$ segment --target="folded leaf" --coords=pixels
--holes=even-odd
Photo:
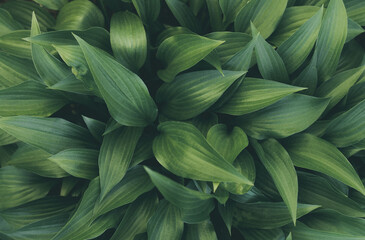
[[[354,188],[365,195],[365,188],[355,170],[342,153],[333,145],[322,139],[309,134],[301,134],[290,138],[284,145],[290,156],[295,166],[312,170],[321,172],[338,180]]]
[[[239,183],[252,184],[247,178],[239,173],[229,162],[225,161],[223,157],[215,151],[200,132],[191,124],[180,122],[167,121],[158,125],[158,130],[160,133],[155,139],[153,143],[153,148],[154,154],[159,163],[167,169],[177,175],[185,178],[189,178],[197,180],[220,182],[235,182]]]
[[[217,47],[223,43],[222,41],[208,39],[208,38],[193,34],[179,34],[168,38],[162,42],[158,49],[157,54],[157,58],[163,61],[167,66],[164,70],[157,71],[159,78],[166,82],[171,82],[175,77],[179,73],[190,68],[204,58]]]
[[[183,240],[218,240],[213,224],[208,220],[198,224],[187,224],[185,227],[185,231],[184,235]]]
[[[304,130],[314,123],[320,116],[325,109],[329,101],[328,99],[323,99],[297,94],[292,94],[271,105],[270,106],[256,112],[240,117],[235,120],[240,127],[250,136],[259,140],[272,137],[277,138],[284,138]]]
[[[147,87],[141,79],[135,74],[124,67],[104,52],[90,45],[80,38],[75,36],[84,54],[98,88],[105,101],[112,116],[116,121],[123,125],[130,126],[145,126],[154,121],[157,115],[157,109],[153,100],[149,94]]]
[[[160,109],[163,114],[172,119],[185,120],[196,116],[202,113],[215,103],[219,98],[235,80],[242,76],[245,72],[231,71],[223,71],[224,76],[215,70],[207,70],[203,71],[192,72],[179,75],[173,82],[162,85],[158,91],[156,98],[156,101],[161,105]]]
[[[160,11],[160,0],[132,0],[132,2],[138,14],[142,19],[145,24],[149,24],[156,20],[158,18]]]

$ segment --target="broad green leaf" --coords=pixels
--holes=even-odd
[[[213,31],[219,31],[224,30],[223,18],[222,15],[223,15],[222,10],[219,4],[219,0],[205,0],[207,7],[209,15],[210,25]]]
[[[365,26],[365,19],[364,15],[365,11],[365,3],[361,0],[344,0],[344,4],[345,4],[348,17],[355,21],[362,26]]]
[[[320,30],[323,13],[323,7],[318,12],[297,30],[291,37],[281,44],[277,51],[281,57],[287,69],[289,74],[293,73],[294,71],[298,69],[309,55],[313,48]]]
[[[241,228],[243,229],[239,229],[240,233],[244,236],[246,240],[263,240],[261,239],[270,240],[285,240],[285,235],[283,231],[279,228],[275,229],[245,229]]]
[[[184,227],[184,224],[181,218],[181,213],[180,209],[171,204],[168,201],[164,200],[159,203],[159,204],[157,209],[148,222],[147,227],[148,239],[152,240],[169,239],[175,239],[179,240],[182,236]]]
[[[159,70],[158,73],[159,78],[166,82],[170,82],[174,79],[177,74],[192,67],[197,63],[204,58],[217,47],[223,43],[223,41],[213,40],[194,34],[179,34],[168,38],[162,42],[158,48],[157,54],[157,58],[161,60],[165,63],[167,67],[163,70]]]
[[[289,139],[284,145],[290,156],[295,166],[312,170],[321,172],[340,181],[364,194],[365,194],[365,188],[355,170],[343,154],[332,144],[322,139],[309,134],[300,134]]]
[[[75,177],[82,178],[90,180],[98,176],[98,157],[99,151],[93,149],[79,148],[71,148],[60,152],[48,158],[51,161],[56,164],[65,171],[71,175]]]
[[[183,240],[218,240],[215,230],[212,223],[208,220],[198,224],[186,224],[185,227]]]
[[[153,148],[154,154],[160,164],[173,173],[181,177],[204,181],[245,183],[250,185],[253,183],[238,172],[229,162],[225,161],[223,157],[214,150],[197,128],[190,124],[181,122],[168,121],[160,124],[158,127],[159,134],[155,139],[153,143]]]
[[[307,173],[298,173],[299,189],[299,201],[303,203],[313,204],[320,205],[324,208],[336,210],[336,211],[348,216],[357,217],[365,217],[365,211],[354,201],[349,198],[343,193],[339,191],[335,188],[325,179],[319,176]]]
[[[111,45],[115,58],[124,66],[132,71],[137,72],[143,65],[146,59],[147,55],[147,42],[146,33],[142,22],[140,18],[136,15],[128,11],[116,13],[112,16],[110,26],[110,33]]]
[[[140,16],[144,23],[148,25],[155,21],[158,17],[160,12],[160,0],[132,0],[132,2],[139,16]]]
[[[27,59],[31,59],[31,50],[30,45],[26,40],[25,42],[24,38],[29,37],[30,33],[29,30],[17,30],[0,36],[0,50],[5,53],[21,58]]]
[[[259,202],[255,203],[244,203],[236,204],[235,206],[233,226],[240,228],[251,228],[268,229],[272,229],[280,227],[288,224],[292,221],[292,217],[291,217],[286,205],[282,202]],[[296,216],[299,218],[303,216],[320,207],[321,206],[316,205],[312,205],[302,204],[298,203],[297,212]]]
[[[308,5],[315,6],[319,7],[323,5],[326,7],[327,7],[330,0],[296,0],[296,5]]]
[[[35,174],[12,166],[8,166],[0,168],[0,194],[2,197],[0,204],[0,208],[1,210],[21,205],[44,197],[47,195],[54,183],[53,181],[46,180],[46,179]]]
[[[328,80],[324,82],[320,85],[316,91],[316,96],[321,97],[327,98],[331,98],[331,99],[327,107],[327,111],[332,108],[347,94],[349,90],[356,82],[365,70],[365,66],[345,71],[337,74]]]
[[[137,166],[127,171],[127,172],[123,179],[105,196],[103,200],[99,198],[96,202],[93,211],[93,218],[95,219],[100,216],[112,210],[123,206],[133,202],[141,195],[146,192],[150,191],[154,187],[149,177],[145,171],[141,166]]]
[[[11,1],[8,1],[0,6],[8,11],[13,17],[14,19],[25,27],[29,29],[31,26],[31,20],[33,11],[37,15],[41,30],[44,31],[48,29],[48,28],[52,28],[55,24],[55,19],[46,9],[31,1],[19,0],[15,0]]]
[[[99,8],[90,1],[86,0],[76,0],[68,3],[62,7],[57,16],[55,30],[84,30],[91,27],[95,26],[104,27],[104,17],[102,13]]]
[[[247,3],[244,7],[238,14],[236,18],[234,23],[235,31],[250,33],[250,23],[251,21],[261,34],[264,39],[268,37],[273,33],[277,26],[281,18],[284,13],[288,0],[274,0],[270,1],[262,0],[252,0]]]
[[[127,127],[123,127],[104,136],[103,142],[101,147],[98,161],[99,169],[100,180],[101,190],[101,201],[111,189],[122,180],[129,166],[138,141],[141,135],[143,130],[142,128]]]
[[[236,158],[241,152],[245,148],[248,146],[248,140],[247,136],[242,129],[238,127],[233,127],[231,130],[226,124],[217,124],[209,129],[206,137],[208,142],[218,153],[222,155],[227,162],[233,163]]]
[[[17,30],[23,29],[23,26],[19,23],[13,19],[13,18],[7,10],[0,8],[0,35],[3,35],[11,32]]]
[[[252,144],[261,162],[264,166],[272,178],[276,187],[278,190],[283,200],[287,206],[289,211],[292,218],[294,225],[296,221],[296,216],[298,193],[298,184],[297,175],[294,166],[290,157],[286,150],[282,146],[279,142],[274,139],[268,139],[259,144],[256,140],[252,139]]]
[[[84,116],[82,116],[83,119],[88,129],[92,135],[98,142],[102,142],[102,136],[105,129],[106,125],[105,123],[98,120],[94,119]]]
[[[304,87],[308,89],[303,91],[304,94],[313,95],[315,92],[317,87],[318,79],[318,70],[316,66],[317,64],[317,55],[315,52],[310,62],[300,73],[297,77],[293,80],[292,85]]]
[[[60,10],[67,2],[68,4],[68,0],[35,0],[35,2],[39,3],[39,4],[44,6],[49,9],[54,10]]]
[[[218,111],[218,112],[231,115],[238,116],[249,113],[254,112],[261,109],[273,104],[283,98],[295,92],[305,89],[269,80],[253,78],[246,77],[232,96]]]
[[[141,196],[129,206],[127,211],[125,215],[110,240],[117,240],[121,239],[126,240],[133,240],[137,234],[145,232],[147,229],[147,224],[149,220],[153,215],[157,207],[159,201],[156,192],[152,192]]]
[[[358,23],[354,21],[350,18],[348,18],[348,28],[346,40],[346,43],[350,41],[361,34],[365,32],[365,31]]]
[[[69,176],[70,175],[66,172],[56,164],[47,159],[52,155],[42,150],[28,145],[24,144],[19,146],[12,156],[11,160],[6,164],[27,170],[43,177],[58,178]]]
[[[240,127],[250,136],[259,140],[272,137],[277,138],[284,138],[304,130],[314,123],[318,119],[325,109],[329,101],[328,99],[317,98],[298,94],[292,94],[271,105],[270,106],[256,112],[240,117],[235,120]]]
[[[71,74],[69,76],[61,80],[55,84],[51,86],[48,87],[49,89],[61,91],[70,93],[74,93],[82,95],[96,95],[96,94],[85,87],[84,83],[75,78],[75,76]]]
[[[324,15],[320,32],[318,38],[317,42],[316,49],[318,56],[318,60],[317,64],[319,80],[322,82],[328,80],[332,75],[335,71],[346,39],[347,33],[347,16],[345,7],[342,0],[331,0],[326,11]]]
[[[17,138],[19,140],[44,150],[52,154],[56,153],[69,148],[86,147],[95,148],[95,143],[91,141],[92,137],[86,129],[75,124],[60,118],[45,118],[26,116],[15,116],[13,117],[6,117],[0,118],[0,128]]]
[[[363,120],[365,112],[365,100],[364,100],[357,104],[349,110],[343,113],[332,120],[331,121],[323,138],[326,139],[338,147],[346,147],[355,144],[360,141],[364,139],[365,126],[365,122]]]
[[[269,41],[278,47],[279,46],[288,39],[306,22],[318,12],[321,8],[314,6],[295,6],[291,7],[287,7],[274,33],[270,36]]]
[[[191,123],[200,130],[202,134],[206,137],[207,134],[209,130],[213,125],[218,124],[218,118],[217,114],[210,112],[206,112],[208,113],[204,113],[192,119],[191,118]]]
[[[168,7],[171,11],[174,16],[180,24],[180,25],[189,29],[196,33],[200,32],[200,24],[190,8],[182,1],[178,0],[165,0],[166,3]]]
[[[193,32],[187,28],[178,26],[176,27],[169,27],[160,33],[157,38],[156,43],[158,45],[160,45],[163,41],[172,36],[173,36],[181,34],[194,34],[194,32]]]
[[[2,130],[0,130],[0,146],[2,146],[14,143],[18,141],[18,140],[11,135]]]
[[[80,38],[75,36],[84,54],[98,88],[105,101],[112,116],[116,121],[123,125],[130,126],[146,126],[155,120],[157,115],[157,109],[153,100],[149,94],[147,87],[141,79],[135,74],[124,67],[104,52],[90,45]]]
[[[156,99],[160,106],[160,110],[163,114],[172,119],[185,120],[196,116],[202,113],[215,103],[219,98],[235,80],[242,76],[245,72],[233,71],[223,71],[224,76],[215,70],[206,70],[204,71],[200,71],[187,73],[177,76],[175,80],[170,83],[166,83],[159,88]]]
[[[248,0],[242,0],[244,1],[238,0],[232,0],[234,1],[226,0],[219,0],[219,4],[221,8],[223,15],[223,21],[225,26],[227,26],[234,21],[237,15],[242,8],[247,4]]]
[[[57,111],[64,106],[67,102],[67,100],[61,96],[58,92],[50,90],[40,83],[33,81],[28,81],[18,85],[4,89],[0,90],[0,116],[6,117],[7,116],[25,115],[34,116],[49,116]]]
[[[145,169],[149,175],[153,183],[164,197],[168,201],[175,206],[181,209],[182,218],[184,222],[191,223],[198,223],[207,219],[209,219],[209,214],[215,208],[214,200],[212,195],[193,190],[175,182],[172,180],[146,167]]]

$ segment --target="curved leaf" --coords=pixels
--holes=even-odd
[[[3,35],[11,32],[15,30],[18,30],[23,29],[23,26],[19,23],[13,19],[13,18],[8,11],[2,8],[0,8],[0,35]]]
[[[132,2],[138,14],[142,19],[145,24],[149,24],[153,22],[158,18],[160,11],[160,0],[132,0]]]
[[[183,240],[218,240],[215,230],[212,223],[209,221],[204,221],[204,222],[197,224],[187,224],[185,230]]]
[[[348,17],[355,21],[362,26],[365,26],[365,19],[364,15],[365,11],[365,3],[361,0],[344,0],[344,4],[345,4]]]
[[[200,27],[197,19],[194,15],[192,11],[183,1],[177,0],[165,0],[166,3],[169,8],[181,26],[185,27],[193,31],[194,32],[198,32],[200,31]]]
[[[30,44],[26,41],[23,39],[29,37],[30,33],[29,30],[17,30],[0,36],[0,50],[5,53],[21,58],[27,59],[31,59],[31,51]]]
[[[49,9],[54,10],[59,10],[69,1],[67,0],[35,0],[35,2],[39,3],[39,4],[44,6]]]

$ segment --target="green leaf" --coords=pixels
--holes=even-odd
[[[219,0],[205,0],[205,2],[206,2],[209,15],[210,24],[213,31],[219,31],[224,30],[223,20],[222,15],[223,15],[222,10],[219,4]]]
[[[167,66],[164,70],[160,70],[157,72],[160,79],[166,82],[171,82],[175,77],[179,73],[190,68],[204,58],[217,47],[223,43],[222,41],[214,40],[209,39],[195,34],[179,34],[168,38],[162,42],[158,48],[157,54],[157,58],[163,61]]]
[[[208,113],[202,114],[192,119],[191,120],[190,122],[196,127],[200,130],[203,135],[206,136],[209,130],[213,125],[218,124],[218,118],[217,114],[210,112],[206,112]]]
[[[231,115],[238,116],[256,111],[271,105],[283,98],[295,92],[305,89],[269,80],[254,78],[244,78],[242,85],[241,83],[238,88],[232,96],[218,111],[218,112]]]
[[[35,2],[39,3],[39,4],[44,6],[49,9],[54,10],[59,10],[69,1],[67,0],[35,0]]]
[[[184,120],[195,117],[202,113],[215,103],[219,98],[235,80],[242,76],[245,72],[231,71],[223,71],[223,77],[217,70],[206,70],[204,71],[191,72],[179,75],[173,82],[162,85],[157,93],[156,100],[160,105],[160,110],[163,114],[172,119]]]
[[[0,194],[2,197],[0,204],[0,210],[18,206],[29,202],[35,200],[45,197],[48,193],[55,182],[47,180],[44,178],[27,171],[10,166],[0,168]]]
[[[313,204],[320,205],[324,208],[332,209],[345,215],[355,217],[365,217],[365,212],[357,203],[346,196],[346,195],[335,188],[325,179],[319,176],[307,173],[298,173],[299,183],[299,201],[303,203]]]
[[[227,125],[223,124],[217,124],[210,128],[207,134],[207,141],[217,152],[223,156],[226,161],[232,164],[236,158],[244,148],[248,147],[248,140],[247,136],[241,128],[237,127],[233,127],[233,129],[229,129]]]
[[[296,223],[297,200],[298,198],[298,184],[297,175],[294,166],[290,157],[286,150],[282,146],[279,142],[274,139],[270,139],[266,140],[259,144],[256,140],[252,139],[252,144],[261,162],[264,166],[272,178],[276,187],[278,190],[283,200],[287,206],[291,216],[294,224]]]
[[[271,105],[270,106],[256,112],[240,117],[235,120],[240,127],[250,136],[259,140],[272,137],[277,138],[284,138],[304,130],[314,123],[318,119],[325,109],[329,101],[326,99],[317,98],[298,94],[292,94]]]
[[[171,11],[172,13],[180,24],[180,25],[189,29],[193,31],[194,32],[199,32],[200,30],[200,25],[197,19],[194,15],[192,11],[183,1],[177,0],[165,0],[166,3],[168,7]]]
[[[133,240],[137,234],[145,232],[147,229],[147,225],[148,221],[153,215],[157,207],[159,201],[156,192],[152,192],[141,196],[129,206],[127,211],[125,215],[110,240],[117,240],[122,238],[126,240]]]
[[[132,0],[132,2],[139,16],[140,16],[144,23],[148,25],[155,21],[158,17],[160,12],[160,0]]]
[[[137,75],[125,68],[120,64],[104,52],[90,45],[80,38],[75,36],[84,54],[98,88],[105,101],[112,116],[116,121],[123,125],[130,126],[146,126],[155,120],[157,115],[157,109],[153,100],[149,94],[148,90],[145,84]]]
[[[346,43],[350,41],[361,34],[365,32],[365,31],[358,23],[354,21],[350,18],[348,18],[348,29],[347,34]]]
[[[4,131],[0,129],[0,146],[2,146],[14,143],[18,141],[18,140],[11,135],[10,135]]]
[[[169,239],[181,239],[182,233],[183,235],[184,224],[181,218],[181,214],[180,209],[174,206],[167,201],[163,199],[159,204],[157,209],[148,222],[147,229],[148,239],[152,240]]]
[[[153,146],[154,155],[161,165],[173,173],[182,177],[205,181],[224,182],[232,182],[243,183],[251,185],[253,183],[238,172],[231,164],[224,160],[224,158],[214,150],[201,133],[193,125],[186,123],[169,121],[160,124],[158,127],[159,135],[154,139]]]
[[[82,116],[83,119],[88,129],[95,139],[99,141],[97,142],[102,142],[102,138],[106,125],[105,123],[85,116]]]
[[[314,53],[312,58],[309,63],[293,81],[292,84],[298,86],[305,87],[308,89],[303,91],[304,94],[313,95],[315,92],[317,87],[318,79],[318,70],[316,66],[317,64],[317,55],[318,54]]]
[[[341,72],[321,84],[316,91],[316,96],[321,97],[327,98],[331,98],[331,99],[327,107],[327,111],[332,108],[347,94],[349,90],[356,82],[365,70],[365,66]]]
[[[184,235],[183,240],[218,240],[215,230],[212,223],[208,220],[198,224],[187,224],[185,227]]]
[[[13,18],[8,11],[2,8],[0,8],[0,35],[3,35],[11,32],[17,30],[23,29],[23,26],[19,23],[13,19]]]
[[[364,15],[365,11],[365,3],[361,0],[344,0],[344,4],[345,4],[348,17],[355,21],[362,26],[365,26],[365,19]]]
[[[232,234],[231,231],[233,230],[231,230],[233,218],[233,205],[231,201],[227,201],[225,205],[219,204],[218,205],[218,210],[228,230],[230,235]]]
[[[322,139],[309,134],[301,134],[290,138],[284,145],[290,156],[295,166],[312,170],[321,172],[338,180],[349,186],[353,187],[361,193],[365,194],[365,188],[355,170],[342,153],[333,145]]]
[[[100,151],[98,163],[99,167],[99,171],[101,188],[101,199],[103,199],[110,190],[117,184],[122,180],[129,166],[138,141],[141,135],[143,130],[142,128],[126,127],[122,127],[104,136],[103,142]]]
[[[323,6],[319,11],[298,29],[291,37],[281,44],[277,51],[281,57],[290,75],[292,73],[300,67],[311,52],[317,39],[321,26],[322,19],[323,13]]]
[[[97,162],[99,151],[93,149],[79,148],[71,148],[60,152],[48,158],[51,161],[56,164],[60,167],[65,171],[71,175],[80,178],[88,179],[90,180],[98,176],[98,167]]]
[[[135,151],[132,158],[131,162],[130,167],[135,166],[140,163],[144,161],[154,157],[152,149],[153,140],[154,136],[153,134],[147,131],[144,131],[144,132],[140,138],[135,148]]]
[[[168,201],[175,206],[181,209],[182,218],[184,222],[191,223],[198,223],[207,219],[209,219],[209,214],[215,208],[214,199],[212,195],[193,190],[175,182],[172,180],[146,167],[145,168],[151,179],[154,184],[164,197]]]
[[[99,8],[90,1],[86,0],[76,0],[68,3],[60,10],[57,16],[55,30],[84,30],[91,27],[95,26],[104,27],[104,17],[102,13]]]
[[[285,239],[285,235],[283,231],[279,228],[275,229],[239,229],[240,233],[244,236],[246,240],[263,240],[261,239],[270,240],[283,240]]]
[[[274,0],[270,1],[262,0],[253,0],[248,2],[242,10],[238,14],[236,18],[234,23],[235,31],[250,33],[250,22],[252,22],[260,32],[265,39],[271,35],[274,31],[282,16],[286,8],[288,0]]]
[[[136,167],[129,169],[124,177],[101,201],[100,197],[96,202],[93,211],[93,218],[95,219],[100,216],[112,210],[123,206],[133,202],[141,195],[146,192],[150,191],[154,187],[149,177],[141,165]]]
[[[110,32],[111,44],[113,51],[114,55],[119,62],[124,66],[132,71],[137,72],[143,65],[146,59],[147,53],[147,42],[146,33],[142,22],[140,18],[136,15],[128,11],[116,13],[112,16],[110,26]]]
[[[44,150],[52,154],[56,153],[69,148],[86,147],[95,147],[95,143],[91,141],[92,137],[86,129],[75,124],[59,118],[45,118],[26,116],[16,116],[12,117],[6,117],[0,118],[0,128],[2,129],[19,140]]]
[[[29,30],[17,30],[0,36],[0,49],[1,51],[14,56],[21,58],[27,59],[31,59],[31,52],[30,45],[26,40],[25,42],[24,38],[29,37],[30,33]]]
[[[238,1],[240,0],[232,0],[234,1],[226,0],[219,0],[219,4],[223,14],[223,21],[225,25],[226,26],[227,26],[234,21],[237,15],[243,7],[247,4],[248,0]]]
[[[43,177],[60,178],[65,177],[70,175],[66,172],[56,164],[47,159],[52,155],[42,150],[28,145],[24,144],[19,146],[12,156],[11,160],[6,164],[27,170]]]
[[[48,89],[43,85],[37,82],[32,81],[28,81],[15,86],[0,90],[0,116],[6,117],[7,116],[25,115],[34,116],[49,116],[57,111],[64,106],[68,101],[58,93],[54,91]]]
[[[321,81],[325,81],[329,79],[335,71],[346,39],[347,33],[347,16],[345,7],[342,0],[331,0],[329,4],[323,19],[321,29],[318,38],[317,42],[316,49],[318,56],[318,60],[317,64],[319,80]]]
[[[244,203],[236,204],[235,206],[233,226],[240,228],[251,228],[268,229],[272,229],[280,227],[288,224],[293,220],[288,210],[286,205],[282,202],[257,202],[255,203]],[[296,216],[299,218],[303,216],[320,207],[321,206],[316,205],[312,205],[302,204],[298,203],[297,212]]]

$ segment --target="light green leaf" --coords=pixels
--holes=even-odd
[[[271,105],[283,98],[295,92],[305,89],[269,80],[254,78],[244,78],[243,82],[238,88],[232,96],[218,111],[218,112],[236,116],[238,116],[256,111]]]
[[[268,229],[272,229],[280,227],[288,224],[292,221],[292,217],[291,217],[286,205],[282,202],[258,202],[254,203],[244,203],[236,204],[235,206],[233,226],[240,228],[251,228]],[[299,218],[303,216],[320,207],[321,206],[316,205],[312,205],[302,204],[298,203],[297,212],[296,216]]]
[[[60,167],[65,171],[71,175],[80,178],[88,179],[90,180],[98,176],[98,166],[97,162],[99,151],[93,149],[79,148],[71,148],[60,152],[48,158],[51,161],[56,164]]]
[[[300,134],[289,139],[284,145],[290,156],[295,166],[321,172],[338,180],[354,188],[365,195],[365,188],[355,170],[342,153],[333,145],[322,139],[309,134]]]
[[[177,0],[165,0],[166,3],[168,7],[171,11],[172,13],[180,24],[180,25],[189,29],[196,33],[200,32],[200,25],[197,18],[194,15],[192,11],[183,1]]]
[[[311,52],[314,45],[317,39],[321,26],[322,19],[323,13],[323,6],[319,11],[298,29],[291,37],[281,44],[277,51],[281,57],[290,75],[292,73],[300,67]]]
[[[6,164],[27,170],[43,177],[60,178],[65,177],[70,175],[66,172],[56,164],[47,159],[52,155],[42,150],[28,145],[24,144],[19,146],[12,156],[11,160]]]
[[[350,109],[335,118],[330,122],[325,134],[324,134],[323,138],[326,139],[338,147],[346,147],[355,144],[364,139],[365,127],[365,122],[363,121],[365,113],[365,99]]]
[[[137,72],[143,65],[146,59],[147,53],[147,42],[146,33],[142,22],[140,18],[136,15],[128,11],[116,13],[112,16],[110,26],[110,32],[111,44],[115,58],[124,66],[132,71]]]
[[[148,90],[145,84],[137,75],[125,68],[120,64],[104,52],[88,44],[79,37],[75,36],[84,54],[98,88],[105,101],[112,116],[116,121],[123,125],[130,126],[146,126],[155,120],[157,116],[157,109],[153,100],[149,94]]]
[[[170,171],[179,176],[192,179],[205,181],[224,182],[232,182],[243,183],[251,185],[252,183],[245,176],[241,175],[238,171],[210,146],[202,134],[191,124],[180,122],[167,121],[158,125],[158,130],[160,133],[155,139],[153,145],[154,154],[160,164]]]
[[[147,229],[147,225],[148,221],[153,215],[157,207],[158,203],[158,195],[154,192],[152,192],[141,196],[129,206],[127,211],[125,215],[110,240],[118,240],[122,238],[124,240],[133,240],[137,234],[145,232]]]
[[[93,211],[93,220],[100,216],[112,210],[123,206],[133,202],[141,195],[151,190],[154,186],[149,177],[145,171],[142,166],[137,166],[127,171],[127,172],[123,179],[105,196],[103,200],[99,198],[96,202]]]
[[[167,66],[164,70],[157,71],[159,78],[166,82],[171,82],[175,77],[179,73],[190,68],[204,58],[217,47],[223,43],[222,41],[214,40],[209,39],[195,34],[179,34],[168,38],[162,42],[158,49],[157,54],[157,58],[163,61]]]
[[[18,140],[11,135],[10,135],[4,131],[0,129],[0,146],[2,146],[14,143],[18,141]],[[1,163],[1,159],[0,161]]]
[[[9,166],[0,168],[0,194],[2,197],[0,204],[0,210],[18,206],[29,202],[35,200],[45,197],[47,195],[54,183],[53,181],[46,180],[46,179],[35,174],[12,166]]]
[[[354,21],[350,18],[348,18],[348,29],[347,34],[346,43],[350,41],[364,32],[365,32],[365,31],[358,23]]]
[[[91,141],[92,137],[86,129],[75,124],[59,118],[45,118],[26,116],[15,116],[13,117],[6,117],[0,118],[0,128],[21,141],[44,150],[52,154],[56,153],[69,148],[84,147],[95,147],[95,143]]]
[[[217,124],[209,129],[206,137],[208,142],[217,152],[223,156],[226,161],[232,164],[236,158],[244,148],[248,147],[248,140],[247,136],[242,129],[238,127],[234,127],[230,130],[227,125],[223,124]]]
[[[332,209],[345,215],[355,217],[365,217],[365,212],[357,203],[346,196],[346,195],[335,188],[325,179],[319,176],[307,173],[298,173],[299,189],[299,201],[303,203],[313,204],[320,205],[324,208]]]
[[[145,168],[151,179],[154,184],[164,197],[168,201],[175,206],[181,208],[182,217],[183,221],[189,223],[198,223],[207,219],[209,219],[209,214],[215,208],[214,199],[212,195],[193,190],[175,182],[172,180],[146,167]]]
[[[272,137],[277,138],[284,138],[304,130],[314,123],[318,119],[325,109],[329,101],[328,99],[323,99],[297,94],[292,94],[271,105],[270,106],[256,112],[240,117],[235,120],[240,127],[250,136],[259,140]]]
[[[231,71],[223,71],[223,77],[217,70],[207,70],[203,71],[192,72],[179,75],[173,82],[162,85],[158,91],[156,98],[156,100],[160,105],[160,110],[163,114],[172,119],[185,120],[196,116],[202,113],[215,103],[219,98],[235,80],[242,76],[245,72]]]
[[[26,41],[23,39],[30,36],[30,31],[28,30],[17,30],[0,36],[0,50],[5,53],[21,58],[27,59],[31,59],[31,53],[30,44]]]
[[[344,0],[344,4],[345,4],[348,17],[355,21],[362,26],[365,26],[365,19],[364,15],[365,11],[365,3],[361,0]]]
[[[198,224],[188,224],[185,226],[185,230],[183,240],[218,240],[215,230],[212,223],[208,220]]]
[[[6,117],[7,116],[25,115],[34,116],[49,116],[57,111],[64,106],[67,102],[67,100],[61,96],[58,92],[47,89],[45,86],[37,82],[32,81],[28,81],[15,86],[0,90],[0,116]]]
[[[322,23],[321,29],[318,38],[317,42],[316,49],[318,56],[318,60],[317,64],[319,80],[322,82],[328,80],[332,75],[335,71],[340,57],[341,52],[345,42],[347,34],[347,16],[345,7],[342,0],[331,0],[325,13]]]
[[[11,32],[17,30],[23,29],[23,26],[19,23],[13,19],[13,18],[8,11],[2,8],[0,8],[0,35],[3,35]]]
[[[67,2],[68,4],[68,0],[35,0],[35,2],[39,3],[39,4],[44,6],[49,9],[54,10],[60,10]]]
[[[129,166],[138,141],[141,135],[143,130],[142,128],[126,127],[122,127],[104,136],[103,142],[101,147],[98,161],[101,189],[101,200],[105,197],[108,192],[119,182],[122,180]]]
[[[179,240],[182,236],[184,227],[184,224],[181,218],[181,214],[180,209],[171,204],[168,201],[164,200],[159,203],[157,210],[148,222],[147,229],[148,239],[152,240],[171,239],[175,239]]]
[[[194,34],[194,32],[193,32],[187,28],[178,26],[176,27],[169,27],[163,31],[159,34],[156,41],[157,45],[159,45],[166,39],[172,36],[182,34]]]
[[[95,26],[104,27],[104,17],[100,9],[90,1],[86,0],[76,0],[68,3],[62,7],[57,16],[55,30],[84,30],[91,27]]]
[[[87,87],[85,87],[84,83],[75,78],[76,77],[72,74],[69,75],[69,76],[64,79],[60,80],[60,81],[53,85],[48,87],[49,89],[67,92],[70,93],[74,93],[82,95],[96,95],[95,93],[87,89]]]
[[[252,139],[252,144],[261,162],[264,166],[272,178],[276,187],[278,190],[283,200],[287,206],[291,216],[294,224],[296,223],[296,216],[298,193],[298,184],[297,175],[294,166],[290,157],[286,150],[282,146],[279,142],[274,139],[270,139],[266,140],[259,144],[256,140]]]
[[[277,26],[286,8],[288,0],[274,0],[270,1],[262,0],[253,0],[248,2],[242,10],[238,14],[235,20],[234,26],[236,31],[250,33],[250,22],[252,22],[260,32],[265,39],[273,33]]]
[[[158,17],[160,12],[160,0],[132,0],[132,2],[139,16],[140,16],[144,23],[148,25],[155,21]]]
[[[245,229],[241,228],[243,229],[239,229],[240,233],[244,236],[246,240],[264,240],[262,239],[269,240],[285,240],[285,235],[283,231],[279,228],[275,229],[248,229],[250,228]]]
[[[247,4],[248,0],[242,0],[244,1],[238,0],[232,0],[234,1],[228,0],[219,0],[219,4],[223,14],[223,21],[225,26],[227,26],[234,21],[237,15],[243,7]]]

